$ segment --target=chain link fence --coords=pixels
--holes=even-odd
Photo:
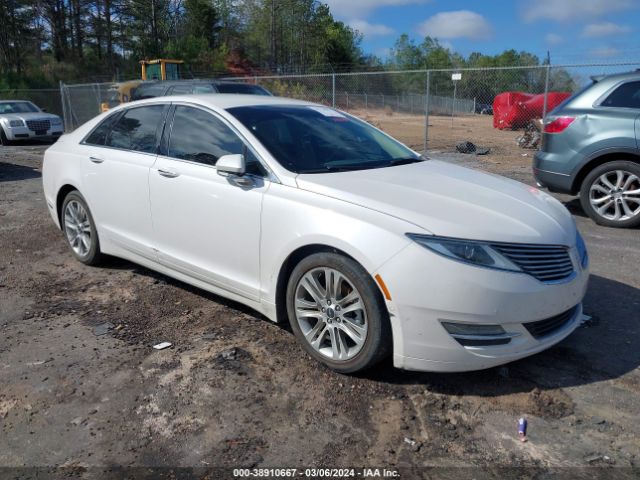
[[[528,155],[527,150],[537,148],[542,117],[563,100],[590,82],[590,77],[629,71],[640,67],[640,62],[491,68],[370,72],[224,78],[228,80],[258,84],[270,90],[274,95],[312,101],[350,112],[381,128],[417,151],[479,153],[488,149],[490,155],[509,157]],[[66,129],[71,130],[100,113],[101,103],[111,101],[118,84],[108,83],[61,85],[60,91]]]

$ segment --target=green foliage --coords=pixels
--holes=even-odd
[[[266,88],[272,93],[277,96],[310,100],[310,94],[310,90],[301,83],[295,81],[273,80],[269,79],[261,82],[260,84]]]
[[[0,0],[0,87],[33,88],[56,86],[59,80],[67,82],[97,82],[138,78],[140,74],[139,60],[168,57],[185,60],[188,69],[199,75],[214,76],[220,73],[259,75],[275,73],[319,73],[361,70],[369,67],[392,70],[421,70],[421,72],[398,76],[354,77],[338,80],[337,91],[425,93],[426,84],[424,69],[443,69],[447,72],[432,72],[430,87],[433,94],[448,95],[452,93],[451,70],[466,67],[476,68],[541,65],[540,59],[529,53],[511,49],[492,57],[475,52],[465,58],[428,36],[418,43],[404,33],[397,39],[390,58],[384,63],[374,56],[365,56],[360,48],[362,35],[334,18],[328,6],[319,0]],[[521,69],[464,75],[457,86],[459,94],[488,101],[497,92],[507,90],[541,91],[544,87],[544,71]],[[576,86],[567,71],[553,69],[550,80],[554,89],[569,90]],[[286,82],[272,87],[277,92],[300,96],[303,87]]]

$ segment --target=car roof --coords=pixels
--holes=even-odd
[[[627,80],[640,80],[640,70],[634,70],[636,71],[616,73],[609,75],[597,75],[590,77],[596,82],[608,81]]]
[[[256,95],[242,94],[226,94],[214,93],[212,94],[174,95],[151,98],[123,104],[124,107],[149,103],[168,102],[174,101],[179,102],[194,103],[202,105],[226,110],[230,108],[252,106],[277,105],[281,106],[292,105],[318,105],[311,102],[281,97]]]
[[[239,84],[244,85],[249,85],[259,87],[261,86],[255,84],[242,81],[221,80],[213,79],[185,79],[183,80],[168,80],[163,81],[159,80],[153,80],[145,81],[140,84],[140,87],[149,86],[159,85],[172,86],[181,85],[202,84],[225,85],[235,85]]]

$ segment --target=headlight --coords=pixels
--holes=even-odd
[[[588,254],[585,242],[580,233],[576,228],[576,246],[581,264],[583,269],[587,267],[588,263]]]
[[[450,238],[425,235],[411,234],[407,234],[408,237],[432,251],[455,260],[474,265],[489,268],[519,272],[523,270],[493,249],[486,243],[469,240],[454,239]]]
[[[25,125],[23,120],[10,120],[9,125],[10,123],[10,127],[21,127]]]
[[[56,117],[51,119],[51,125],[60,125],[62,124],[62,120],[58,117]]]

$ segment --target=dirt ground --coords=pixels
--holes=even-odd
[[[456,117],[431,115],[429,118],[427,150],[433,155],[443,152],[455,152],[455,146],[460,143],[470,141],[477,146],[490,149],[490,154],[483,157],[489,164],[499,165],[505,163],[511,166],[516,165],[530,167],[534,150],[522,150],[517,144],[516,139],[523,131],[499,130],[493,128],[493,117],[489,115],[461,115]],[[424,151],[425,116],[398,113],[387,110],[354,110],[349,112],[358,116],[375,125],[417,151]]]
[[[561,196],[572,211],[591,251],[592,276],[584,308],[593,320],[556,347],[527,359],[488,371],[460,374],[409,373],[394,369],[389,361],[359,377],[338,375],[316,364],[303,352],[286,326],[279,326],[244,307],[121,260],[112,259],[103,268],[89,268],[73,260],[62,237],[48,216],[41,187],[42,145],[0,147],[0,476],[35,478],[28,467],[40,467],[40,477],[131,478],[133,470],[121,471],[118,467],[186,467],[206,470],[136,470],[138,476],[149,478],[216,477],[208,467],[384,467],[397,470],[404,478],[546,478],[549,469],[568,478],[637,478],[640,459],[640,283],[638,230],[615,230],[596,226],[582,214],[575,200]],[[530,159],[509,142],[517,133],[491,131],[477,143],[495,150],[485,158],[440,152],[434,156],[532,183]],[[415,147],[421,143],[420,120],[391,117],[377,118],[376,123]],[[490,117],[456,121],[452,136],[462,135]],[[529,421],[528,443],[519,442],[516,422],[524,415]],[[150,347],[161,340],[174,343],[172,348],[158,352]],[[230,472],[218,471],[220,478],[233,478]],[[433,135],[442,119],[434,119]]]

